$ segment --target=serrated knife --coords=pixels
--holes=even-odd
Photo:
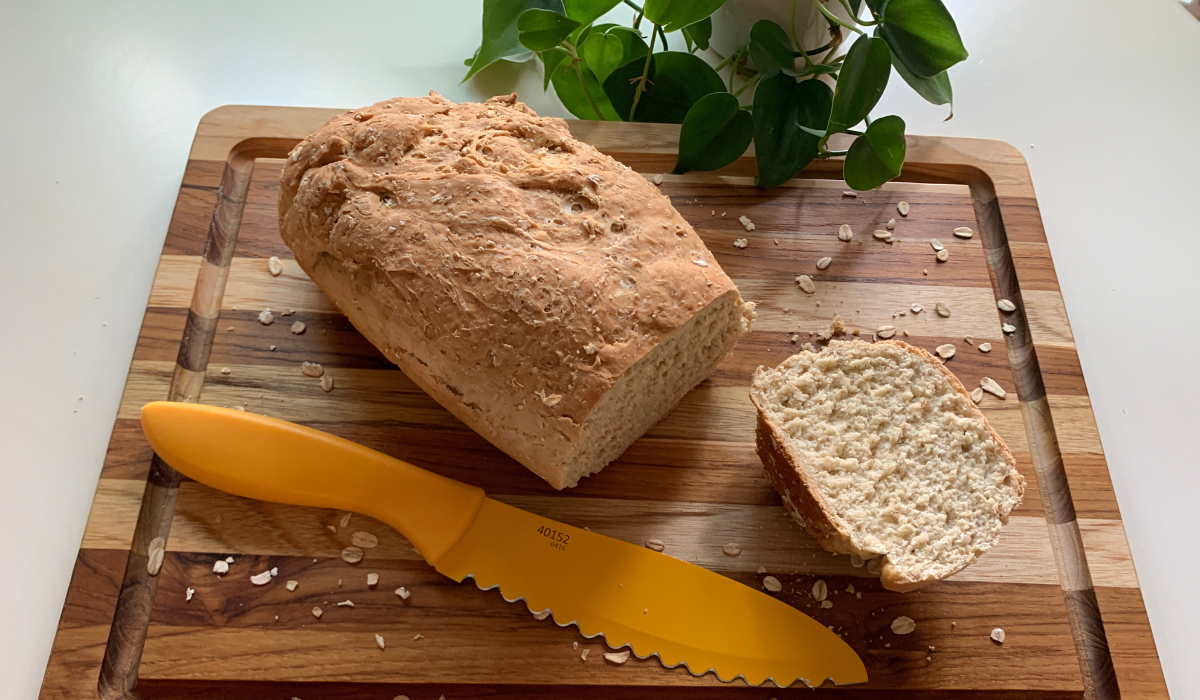
[[[243,497],[299,505],[355,511],[383,521],[398,530],[437,571],[460,583],[470,576],[481,589],[498,588],[508,602],[524,600],[532,612],[550,610],[558,625],[575,624],[586,637],[601,635],[612,649],[627,647],[641,659],[655,654],[667,668],[683,664],[696,676],[712,670],[721,681],[741,677],[752,686],[770,680],[782,687],[799,680],[814,687],[829,679],[840,685],[867,681],[864,664],[845,641],[824,626],[785,603],[728,578],[658,552],[544,518],[486,497],[482,489],[438,475],[349,441],[310,428],[246,412],[186,403],[154,402],[142,407],[141,420],[149,444],[168,464],[196,481]]]

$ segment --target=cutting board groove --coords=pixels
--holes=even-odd
[[[336,111],[228,106],[206,115],[197,130],[42,689],[43,698],[76,697],[328,697],[607,697],[617,690],[632,697],[764,696],[764,692],[634,660],[620,668],[602,662],[602,642],[533,618],[523,606],[438,576],[392,529],[362,516],[251,501],[216,492],[180,476],[153,456],[136,421],[141,404],[165,398],[234,406],[315,426],[484,488],[501,501],[632,542],[662,539],[668,552],[753,586],[761,585],[760,565],[785,584],[779,597],[834,628],[866,660],[870,683],[832,690],[842,697],[1110,698],[1167,696],[1029,176],[1021,155],[1004,143],[910,136],[903,180],[855,197],[844,196],[837,163],[817,163],[775,192],[754,189],[752,155],[715,174],[667,175],[661,187],[760,311],[754,329],[715,373],[613,465],[561,495],[458,422],[371,347],[299,269],[277,233],[278,158]],[[825,551],[787,517],[753,453],[753,411],[745,391],[755,366],[777,364],[828,324],[835,312],[869,338],[873,328],[887,323],[908,331],[907,341],[928,349],[953,341],[959,352],[947,365],[970,387],[988,375],[1011,392],[1007,402],[987,396],[980,406],[1015,453],[1030,489],[997,546],[969,570],[916,594],[888,593],[868,571]],[[678,126],[571,122],[572,133],[643,173],[670,172]],[[381,542],[356,566],[338,556],[356,530],[372,531]],[[300,361],[321,362],[337,384],[330,394],[297,371]],[[167,541],[167,556],[157,576],[147,570],[147,547],[156,536]],[[818,608],[808,592],[819,577],[835,592],[833,609]],[[250,585],[249,575],[276,566],[281,578],[264,588]],[[882,244],[869,234],[896,217],[896,244]],[[917,620],[917,632],[901,637],[889,630],[898,614]],[[791,280],[800,272],[813,275],[819,292],[805,296]],[[951,250],[951,262],[938,264],[927,241],[936,236]],[[1018,303],[1018,313],[1002,315],[994,305],[1003,296]],[[857,235],[847,244],[834,236],[839,224],[850,223]],[[970,226],[980,234],[964,242],[950,233],[957,226]],[[234,558],[224,578],[211,573],[214,561]],[[280,277],[266,271],[270,255],[285,260]],[[987,355],[964,342],[964,334],[994,347]],[[952,307],[950,319],[932,314],[936,300]],[[735,559],[720,552],[727,541],[744,547]],[[995,626],[1008,633],[1004,646],[987,637]],[[269,327],[256,320],[263,307],[276,313]],[[825,272],[812,266],[822,254],[835,259]],[[414,594],[405,602],[391,591],[402,584]],[[780,699],[811,690],[770,689]],[[743,214],[757,225],[749,234],[736,221]],[[895,212],[901,199],[913,205],[908,218]],[[382,653],[373,643],[376,632],[390,640]],[[367,571],[381,575],[377,588],[366,586]],[[571,643],[593,650],[585,663]],[[917,302],[927,311],[895,316]],[[289,331],[297,319],[307,325],[301,336]]]

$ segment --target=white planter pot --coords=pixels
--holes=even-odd
[[[728,0],[713,16],[713,34],[709,45],[720,55],[727,56],[749,42],[750,31],[755,22],[766,19],[776,22],[791,36],[793,0]],[[829,41],[828,23],[818,10],[812,0],[795,0],[795,34],[806,49],[811,50],[821,46]],[[846,12],[839,2],[831,1],[826,4],[826,8],[841,19],[848,19]]]

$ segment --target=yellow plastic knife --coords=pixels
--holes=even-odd
[[[863,662],[841,638],[813,619],[782,602],[728,578],[658,552],[550,520],[487,498],[481,489],[433,473],[346,440],[302,426],[250,413],[193,404],[153,401],[142,408],[141,421],[150,445],[169,465],[199,482],[244,497],[291,504],[356,511],[385,522],[398,530],[437,571],[459,582],[471,576],[482,590],[497,587],[508,602],[524,599],[531,611],[550,610],[559,625],[575,624],[586,637],[601,635],[614,650],[627,646],[641,659],[655,654],[666,667],[685,664],[694,675],[712,671],[723,681],[742,677],[753,686],[770,680],[783,687],[800,680],[814,687],[829,679],[840,685],[868,680]]]

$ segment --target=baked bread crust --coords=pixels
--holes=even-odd
[[[434,399],[473,429],[558,488],[574,485],[570,464],[585,450],[584,423],[628,369],[713,303],[729,305],[735,315],[718,319],[731,329],[717,340],[722,357],[747,327],[753,311],[697,235],[659,190],[623,164],[572,138],[563,119],[539,117],[512,95],[493,98],[483,104],[451,102],[432,92],[428,98],[397,98],[342,114],[301,142],[291,153],[280,176],[280,231],[298,263],[362,333]]]
[[[767,410],[766,399],[757,390],[752,389],[751,398],[757,409],[756,450],[772,484],[780,495],[788,512],[827,550],[842,554],[855,554],[867,560],[881,556],[881,582],[886,589],[901,592],[915,590],[957,573],[975,560],[969,560],[956,569],[943,575],[914,578],[888,561],[885,553],[865,550],[857,546],[844,519],[838,515],[826,497],[812,480],[808,467],[798,456],[785,449],[786,440],[782,427],[772,420]],[[971,416],[980,419],[995,442],[1003,459],[1010,466],[1010,474],[1016,485],[1017,503],[1024,497],[1025,480],[1016,469],[1016,459],[974,403],[970,401],[969,393],[958,378],[931,353],[898,340],[879,341],[876,345],[891,345],[918,357],[939,370],[953,389],[967,399]],[[1006,514],[1001,521],[1007,523]]]

